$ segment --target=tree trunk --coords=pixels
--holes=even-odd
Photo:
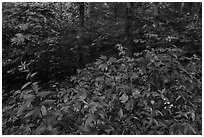
[[[81,2],[79,4],[79,15],[80,23],[80,27],[83,28],[84,26],[84,4],[85,3]]]
[[[44,58],[45,62],[45,79],[44,79],[46,83],[48,82],[49,68],[49,55],[48,50],[46,50],[45,55],[45,60]]]
[[[60,31],[61,33],[62,26],[62,22],[63,16],[62,18],[63,11],[62,2],[60,2]]]
[[[114,5],[113,4],[114,17],[115,22],[117,19],[118,14],[117,11],[117,3],[113,3]]]
[[[61,42],[63,38],[62,39],[63,35],[63,22],[62,24],[63,20],[63,3],[61,2],[59,3],[60,17],[60,22],[59,20],[60,28],[60,37],[61,41],[60,39]],[[59,49],[61,57],[60,64],[63,64],[63,62],[65,59],[64,45],[62,44],[60,44]]]
[[[158,3],[153,2],[152,4],[153,10],[153,14],[155,17],[158,16]]]
[[[82,68],[83,66],[83,55],[84,54],[80,53],[80,47],[83,46],[83,42],[82,35],[84,34],[82,34],[83,32],[82,31],[84,27],[84,13],[85,9],[84,6],[84,2],[80,2],[79,5],[79,22],[80,26],[78,27],[80,27],[79,32],[79,45],[77,45],[77,68]]]
[[[46,83],[48,82],[49,72],[49,45],[48,45],[44,43],[42,45],[44,51],[41,60],[42,58],[42,68],[43,66],[42,70],[43,68],[42,80],[45,84]],[[44,34],[46,32],[45,29],[45,25],[47,24],[43,23],[42,28],[43,26],[43,30]]]
[[[93,3],[89,2],[88,1],[88,5],[87,12],[88,18],[92,18],[93,5]]]
[[[133,33],[132,35],[133,29],[132,31],[133,27],[133,9],[134,3],[128,2],[126,8],[126,25],[125,23],[126,27],[125,25],[126,40],[126,45],[125,43],[126,51],[126,56],[132,57],[132,53],[133,55],[132,51],[133,47],[132,48],[133,44]]]

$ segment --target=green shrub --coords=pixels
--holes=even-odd
[[[83,134],[201,134],[201,60],[195,57],[191,58],[191,62],[185,67],[180,63],[180,56],[181,50],[174,48],[170,49],[165,49],[149,50],[142,52],[146,56],[133,59],[135,58],[124,57],[117,59],[112,57],[108,59],[107,57],[101,56],[96,63],[78,72],[77,76],[73,78],[73,82],[77,84],[74,88],[70,88],[63,96],[64,101],[67,105],[66,106],[68,113],[75,113],[80,112],[80,123],[76,123],[80,132]]]
[[[21,134],[119,134],[172,134],[201,134],[202,121],[201,96],[201,60],[195,56],[188,59],[190,63],[181,66],[181,61],[185,59],[181,57],[181,51],[175,47],[171,49],[165,49],[147,50],[139,54],[135,54],[135,58],[131,58],[123,56],[117,59],[112,57],[108,58],[102,55],[94,64],[90,64],[82,70],[78,70],[78,74],[71,78],[74,86],[69,88],[58,88],[56,92],[46,91],[42,91],[36,82],[29,82],[24,85],[21,90],[15,92],[14,98],[19,100],[13,106],[9,105],[3,109],[4,120],[3,125],[5,130],[9,122],[13,124],[17,121],[21,121],[16,126],[22,130]],[[9,111],[13,116],[7,116]],[[14,125],[14,131],[16,130]]]

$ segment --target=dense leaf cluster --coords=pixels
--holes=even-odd
[[[175,47],[172,48],[147,50],[141,53],[136,54],[134,58],[123,56],[117,58],[102,56],[94,63],[88,64],[86,68],[79,70],[77,75],[72,77],[72,82],[75,86],[56,88],[57,92],[51,91],[42,91],[36,82],[29,82],[24,85],[21,90],[15,91],[14,96],[15,101],[3,109],[4,119],[3,125],[4,133],[8,134],[6,127],[11,126],[14,131],[19,127],[23,134],[119,134],[137,134],[141,135],[148,134],[201,134],[202,117],[201,112],[201,60],[195,56],[189,59],[190,63],[184,66],[180,63],[184,60],[180,57],[181,50]],[[29,74],[28,78],[32,79],[33,75]],[[145,56],[138,57],[142,53]]]
[[[3,2],[2,7],[2,74],[3,134],[103,134],[107,135],[114,134],[197,134],[201,134],[202,117],[201,112],[201,73],[202,64],[201,60],[202,36],[202,3],[191,2],[187,3],[152,2],[148,3],[116,2],[103,2],[99,3],[85,2],[62,2],[58,3],[32,2]]]

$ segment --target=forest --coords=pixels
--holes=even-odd
[[[9,135],[202,135],[202,2],[196,2],[2,2],[2,135]]]

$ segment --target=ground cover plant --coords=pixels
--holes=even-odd
[[[117,58],[101,56],[95,64],[91,64],[82,70],[78,70],[78,74],[72,77],[73,87],[59,88],[57,92],[41,90],[36,82],[28,82],[19,90],[15,91],[13,103],[12,105],[3,109],[3,113],[7,113],[9,119],[6,119],[6,125],[10,123],[15,124],[28,134],[55,134],[59,133],[70,134],[201,134],[201,83],[201,63],[199,58],[195,57],[189,59],[190,63],[185,67],[180,64],[178,56],[181,51],[176,48],[168,49],[148,50],[144,51],[145,56],[136,59],[127,57]],[[35,77],[29,73],[28,78]]]
[[[61,3],[3,3],[3,26],[2,55],[3,59],[2,66],[3,85],[2,90],[2,130],[5,135],[116,135],[202,135],[202,62],[201,58],[202,38],[201,32],[202,8],[201,3],[133,3],[129,2],[125,3],[90,3],[86,2],[74,3],[65,2]]]

